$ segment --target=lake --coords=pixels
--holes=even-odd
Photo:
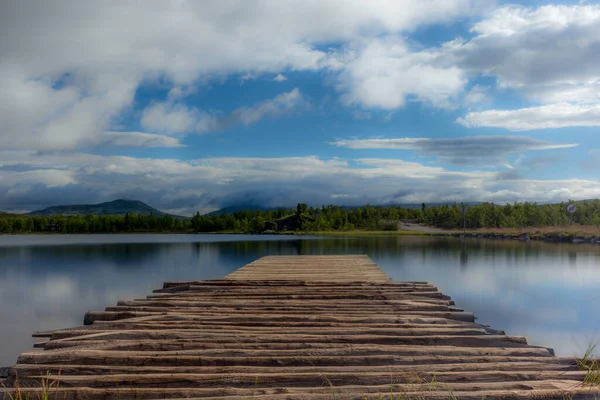
[[[559,356],[581,356],[591,344],[600,343],[600,246],[594,245],[485,240],[433,237],[386,236],[353,238],[229,235],[28,235],[0,236],[0,367],[13,364],[20,353],[29,350],[34,342],[30,336],[35,331],[70,327],[82,324],[84,313],[89,310],[102,310],[120,300],[139,298],[162,286],[162,281],[219,278],[264,255],[329,254],[367,254],[395,280],[430,281],[455,300],[457,306],[475,313],[479,322],[505,331],[509,334],[527,336],[530,344],[552,347]]]

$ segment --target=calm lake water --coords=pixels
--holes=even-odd
[[[68,235],[54,236],[0,236],[0,367],[13,364],[20,353],[29,350],[33,342],[30,336],[34,331],[55,329],[81,325],[85,311],[102,310],[120,300],[144,297],[167,280],[207,279],[218,278],[262,256],[282,254],[367,254],[395,280],[431,281],[456,301],[457,306],[474,312],[480,322],[511,334],[527,336],[531,344],[553,347],[560,356],[581,356],[590,344],[600,343],[600,246],[586,245],[536,243],[449,238],[403,237],[324,238],[268,236],[212,235]]]

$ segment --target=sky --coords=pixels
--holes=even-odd
[[[556,202],[600,197],[600,2],[586,1],[403,0],[265,0],[173,1],[1,0],[0,5],[0,211],[24,212],[58,204],[96,203],[121,198],[140,200],[161,210],[182,215],[208,212],[230,205],[293,206],[298,203],[347,205],[467,201],[511,202],[518,201]]]

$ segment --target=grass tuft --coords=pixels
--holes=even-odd
[[[593,356],[594,350],[596,349],[596,345],[594,345],[589,347],[585,354],[583,358],[577,360],[577,364],[580,370],[586,372],[584,379],[584,384],[596,386],[600,387],[600,361]]]

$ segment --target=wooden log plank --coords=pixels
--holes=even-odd
[[[179,360],[174,358],[171,363],[157,364],[143,364],[137,359],[136,363],[103,365],[101,358],[97,364],[90,363],[80,364],[18,364],[12,370],[13,377],[49,374],[54,375],[137,374],[223,374],[228,375],[239,374],[248,375],[283,374],[300,373],[307,374],[324,373],[328,374],[369,372],[378,373],[384,376],[402,376],[414,374],[425,374],[429,377],[439,374],[439,378],[444,379],[442,373],[468,373],[502,371],[506,372],[517,371],[526,374],[533,374],[537,372],[557,371],[557,373],[569,371],[578,371],[577,367],[569,360],[554,363],[525,361],[517,362],[461,363],[456,364],[378,365],[357,364],[347,365],[312,365],[308,363],[281,365],[273,362],[270,366],[258,365],[229,365],[216,367],[212,364],[197,365],[194,361],[201,361],[201,356],[194,359]]]
[[[469,327],[486,329],[489,333],[503,334],[485,325],[440,318],[422,318],[418,317],[410,318],[399,318],[391,323],[380,323],[358,324],[351,322],[328,322],[316,321],[284,322],[277,326],[271,321],[255,321],[251,322],[237,321],[228,322],[214,321],[209,322],[194,314],[173,315],[165,314],[137,319],[128,319],[109,321],[96,321],[91,325],[87,325],[51,331],[42,331],[34,333],[32,337],[50,337],[54,334],[56,338],[70,337],[80,334],[91,333],[96,330],[117,329],[129,330],[135,328],[138,320],[160,324],[167,324],[171,325],[184,324],[188,326],[195,326],[199,329],[207,328],[218,329],[244,329],[251,330],[255,329],[262,330],[266,329],[279,330],[280,326],[291,329],[298,328],[314,329],[319,328],[330,328],[353,329],[360,325],[370,328],[392,329],[415,328],[425,328],[437,326],[451,328],[461,328]]]
[[[280,314],[275,314],[268,316],[264,316],[264,314],[254,314],[257,316],[249,316],[249,313],[241,313],[239,315],[226,315],[204,311],[202,315],[206,315],[205,320],[237,320],[242,321],[250,319],[263,320],[276,320],[284,322],[289,321],[300,321],[315,320],[331,322],[344,321],[349,321],[366,323],[375,322],[394,322],[398,316],[427,317],[437,317],[470,322],[474,322],[475,318],[473,313],[467,312],[419,311],[411,312],[400,312],[396,315],[392,314],[384,314],[373,316],[369,314],[358,314],[353,316],[333,315],[318,315],[314,316],[303,314],[292,315]],[[169,311],[159,312],[138,312],[134,311],[116,312],[87,312],[84,318],[84,325],[88,325],[98,320],[108,321],[139,317],[143,316],[162,315],[166,315]],[[177,312],[178,316],[184,313]]]
[[[246,280],[213,279],[201,281],[166,281],[162,284],[164,289],[179,286],[190,285],[212,287],[237,288],[250,287],[296,287],[296,286],[317,288],[330,286],[345,287],[382,287],[387,288],[391,287],[434,286],[432,283],[420,281],[409,281],[397,282],[393,281],[385,282],[370,282],[366,281],[344,282],[343,285],[338,282],[330,281],[332,282],[313,282],[305,280],[256,280],[258,279]]]
[[[272,306],[276,305],[283,306],[304,306],[308,308],[312,306],[317,307],[327,307],[339,309],[346,308],[360,308],[368,309],[389,306],[410,304],[414,303],[425,304],[431,304],[453,306],[455,302],[441,298],[417,297],[412,296],[391,300],[385,299],[381,300],[375,299],[370,300],[352,299],[346,299],[342,302],[334,302],[319,300],[313,300],[309,303],[305,302],[301,302],[293,299],[280,299],[275,305],[271,301],[260,299],[249,299],[241,300],[235,296],[228,296],[221,299],[217,302],[192,296],[160,296],[128,301],[124,300],[117,302],[117,305],[136,305],[144,303],[181,302],[192,302],[201,305],[209,305],[215,307],[254,306]]]
[[[275,327],[271,321],[267,321],[254,323],[250,322],[223,322],[215,321],[207,322],[193,316],[175,316],[165,315],[153,319],[158,324],[164,323],[173,326],[178,324],[195,325],[200,329],[231,330],[258,330],[269,329],[276,331],[281,328]],[[471,324],[461,321],[442,319],[425,319],[415,318],[395,321],[395,323],[373,323],[364,326],[370,328],[392,329],[415,328],[426,328],[434,326],[449,328],[463,328],[468,327],[484,329],[489,333],[502,335],[504,332],[478,324]],[[128,330],[135,329],[137,325],[129,319],[110,321],[97,321],[90,325],[52,331],[37,332],[34,337],[53,337],[59,339],[87,334],[103,330]],[[350,330],[356,328],[358,324],[347,322],[328,322],[311,321],[307,322],[287,322],[280,324],[287,329],[304,328],[309,330],[320,328],[326,329],[335,328]]]
[[[373,334],[335,334],[329,335],[325,333],[309,334],[288,334],[282,333],[267,335],[252,332],[241,334],[187,330],[136,329],[127,331],[117,330],[113,331],[104,331],[100,333],[89,333],[83,336],[77,336],[76,340],[83,341],[87,339],[96,340],[100,337],[104,340],[128,340],[161,339],[186,340],[198,343],[234,343],[241,340],[245,343],[292,343],[296,342],[307,343],[350,343],[397,344],[430,345],[449,345],[487,347],[492,346],[510,346],[514,344],[527,345],[525,337],[487,334],[485,332],[449,335],[439,334],[434,331],[427,335],[419,335],[415,332],[400,330],[397,335]]]
[[[531,346],[517,347],[480,347],[442,346],[383,345],[369,344],[352,345],[340,343],[303,343],[289,344],[273,343],[265,345],[246,343],[237,343],[225,344],[214,347],[196,344],[183,340],[174,341],[168,340],[147,340],[129,341],[102,341],[103,347],[96,349],[90,345],[76,350],[70,349],[55,351],[24,353],[23,357],[29,357],[39,360],[61,359],[72,360],[81,357],[103,355],[110,358],[146,356],[158,357],[162,355],[168,356],[199,355],[211,356],[226,355],[239,357],[298,356],[377,356],[382,355],[412,358],[419,357],[436,357],[443,361],[451,361],[452,357],[467,360],[472,357],[549,357],[549,363],[554,359],[547,348]],[[53,344],[83,343],[75,340],[60,340],[49,342]],[[185,347],[186,344],[195,346]]]
[[[268,296],[266,295],[261,296],[241,295],[236,296],[237,299],[252,300],[300,300],[345,300],[400,300],[428,298],[434,298],[446,300],[452,299],[448,296],[436,291],[431,291],[409,292],[405,291],[400,293],[393,293],[389,292],[385,295],[381,293],[369,295],[370,294],[350,293],[346,295],[328,295],[324,294],[304,295],[289,295],[281,294]],[[223,295],[211,295],[200,292],[190,291],[177,292],[177,296],[182,299],[186,297],[197,299],[214,300],[219,300],[225,297],[230,297]],[[158,294],[148,296],[149,299],[158,299],[173,295],[173,293],[164,293],[153,291]]]
[[[75,339],[48,341],[44,349],[48,350],[69,348],[77,348],[102,349],[151,351],[158,350],[162,351],[175,350],[184,350],[203,349],[209,351],[215,348],[215,343],[200,342],[193,340],[186,340],[182,339],[174,340],[170,339],[166,340],[151,339],[141,340],[79,340]],[[261,349],[268,351],[272,351],[275,349],[300,350],[304,349],[305,353],[300,352],[300,354],[312,354],[318,349],[318,353],[323,354],[327,351],[322,349],[331,349],[331,352],[340,352],[339,348],[345,346],[349,346],[353,349],[363,346],[365,343],[316,343],[222,343],[218,343],[218,349],[254,350]],[[526,346],[510,345],[505,342],[501,342],[497,344],[508,353],[509,349],[523,347],[530,349],[533,346]],[[554,353],[551,348],[539,347],[552,354]],[[468,348],[464,346],[456,346],[462,348]],[[429,348],[436,349],[435,345]],[[377,353],[376,349],[371,351]],[[473,347],[477,344],[471,344]],[[489,347],[491,350],[495,347]]]
[[[243,290],[229,291],[225,290],[213,291],[197,290],[195,286],[191,285],[184,290],[173,293],[182,294],[181,292],[190,292],[199,297],[201,296],[209,298],[228,296],[235,294],[239,296],[260,298],[264,296],[272,297],[275,296],[294,296],[311,295],[310,299],[315,296],[328,294],[340,296],[340,295],[353,296],[386,295],[415,295],[415,296],[433,293],[440,293],[437,289],[432,287],[414,288],[395,288],[390,290],[383,288],[374,289],[350,290],[293,290],[289,291],[283,290]]]
[[[568,380],[582,382],[585,376],[585,371],[479,371],[473,375],[462,372],[449,372],[410,374],[395,376],[378,372],[335,372],[328,375],[321,373],[284,373],[262,374],[255,373],[228,375],[219,374],[169,373],[156,373],[138,374],[124,373],[73,375],[57,375],[52,378],[61,387],[112,387],[116,386],[123,387],[196,388],[220,386],[237,387],[248,387],[254,384],[258,387],[313,387],[322,385],[328,381],[338,388],[348,385],[381,385],[392,384],[400,388],[406,388],[417,379],[422,383],[430,382],[435,379],[451,388],[455,385],[463,390],[486,384],[495,384],[499,387],[509,389],[519,382],[525,382],[529,385],[535,382],[542,383],[554,380]],[[45,379],[47,374],[29,376],[34,379]]]
[[[121,301],[117,302],[117,306],[143,306],[166,307],[180,306],[207,307],[205,306],[228,308],[240,306],[251,307],[263,307],[267,306],[272,307],[277,306],[282,307],[286,306],[306,309],[317,308],[329,308],[339,310],[350,308],[356,309],[358,305],[362,309],[371,309],[401,307],[450,306],[449,301],[441,299],[415,298],[394,300],[372,301],[351,301],[350,299],[342,303],[335,303],[320,301],[312,301],[308,303],[292,300],[282,301],[275,304],[262,300],[255,300],[241,301],[235,297],[230,297],[221,300],[217,303],[195,298],[182,298],[152,299],[128,301]]]
[[[312,309],[309,307],[280,307],[276,305],[261,307],[255,307],[241,306],[229,308],[224,307],[202,306],[195,306],[191,305],[188,307],[182,304],[174,304],[167,307],[155,306],[118,306],[106,307],[105,312],[152,312],[161,314],[166,312],[170,314],[197,312],[209,312],[214,314],[231,315],[241,314],[245,315],[252,314],[271,314],[292,315],[296,314],[305,315],[308,313],[315,315],[319,314],[326,315],[330,315],[334,314],[351,316],[356,315],[365,315],[365,313],[377,313],[392,314],[428,312],[462,312],[464,310],[444,305],[398,306],[383,307],[357,310],[351,308],[339,309],[328,307],[327,308],[315,307]]]
[[[450,393],[446,387],[440,387],[436,389],[428,389],[428,385],[413,385],[401,391],[394,387],[391,392],[389,386],[359,386],[338,388],[325,386],[308,390],[281,387],[267,388],[212,388],[208,389],[196,388],[173,389],[141,388],[132,389],[124,388],[53,388],[52,393],[58,398],[66,400],[120,400],[124,398],[163,399],[175,399],[233,400],[245,399],[262,400],[280,400],[284,399],[305,400],[330,400],[336,398],[352,400],[379,400],[383,398],[418,399],[444,399],[453,398],[463,400],[495,400],[518,399],[562,400],[566,398],[591,399],[597,398],[600,392],[597,388],[585,387],[573,387],[572,381],[554,381],[532,389],[522,382],[509,389],[500,389],[488,386],[474,390],[463,391],[457,388]],[[27,388],[21,391],[26,398],[40,398],[45,390],[41,388]],[[0,399],[10,400],[11,392],[0,393]]]
[[[281,334],[282,328],[286,328],[283,335],[296,336],[301,334],[315,336],[342,336],[365,335],[394,337],[417,336],[477,336],[481,335],[502,336],[490,334],[486,328],[480,327],[467,328],[463,327],[409,328],[400,329],[396,328],[389,329],[375,328],[325,328],[319,327],[310,329],[305,327],[293,329],[283,326],[278,330],[274,328],[262,330],[250,327],[243,327],[243,330],[233,326],[223,329],[216,329],[208,327],[193,327],[186,323],[180,324],[166,324],[140,324],[124,327],[117,326],[112,329],[100,329],[77,331],[67,331],[53,334],[52,340],[71,338],[76,338],[93,334],[104,334],[108,335],[125,330],[134,331],[155,331],[162,334],[167,331],[173,331],[175,335],[179,335],[183,332],[194,332],[204,335],[237,336],[242,337],[249,334],[269,336],[267,335]]]

